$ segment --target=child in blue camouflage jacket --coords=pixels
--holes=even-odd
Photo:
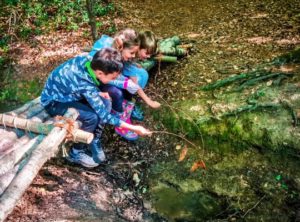
[[[78,163],[86,167],[95,167],[105,160],[105,155],[100,143],[101,131],[98,127],[100,122],[102,124],[108,123],[115,126],[120,126],[131,130],[140,135],[151,135],[150,131],[141,126],[129,124],[123,121],[117,116],[111,114],[107,109],[104,98],[100,96],[99,85],[106,84],[110,81],[117,78],[123,67],[120,54],[117,50],[110,48],[106,48],[97,52],[91,61],[86,56],[79,56],[69,60],[56,68],[50,75],[47,80],[41,95],[41,102],[45,109],[51,116],[64,115],[68,108],[74,108],[78,110],[79,114],[78,120],[82,122],[81,129],[89,132],[94,133],[95,137],[88,147],[81,143],[74,144],[70,151],[68,159],[73,162]],[[92,157],[86,152],[91,151]]]

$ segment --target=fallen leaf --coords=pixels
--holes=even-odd
[[[140,179],[137,173],[134,173],[133,176],[133,181],[135,182],[135,186],[138,186],[140,182]]]
[[[191,33],[186,36],[189,38],[196,38],[201,36],[201,34],[197,33]]]
[[[267,86],[271,86],[273,82],[274,81],[270,80],[266,83]]]
[[[194,162],[193,166],[191,167],[190,171],[193,172],[199,168],[200,167],[204,169],[206,169],[206,166],[203,160],[199,160],[201,161]]]
[[[181,145],[176,145],[175,149],[178,150],[182,149],[181,148]]]
[[[292,72],[293,71],[295,67],[294,67],[291,65],[283,65],[281,66],[280,66],[279,70],[283,72]]]
[[[188,150],[189,149],[185,146],[182,150],[180,154],[180,156],[178,162],[179,162],[183,161],[186,156]]]

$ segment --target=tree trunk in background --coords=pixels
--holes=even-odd
[[[96,40],[98,36],[97,34],[97,30],[95,16],[93,8],[94,4],[95,6],[95,1],[93,0],[86,0],[87,11],[89,19],[89,23],[91,27],[92,37],[94,42]]]

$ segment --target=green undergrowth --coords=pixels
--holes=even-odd
[[[37,97],[40,95],[43,85],[40,81],[39,79],[27,80],[17,80],[9,79],[11,80],[6,80],[0,90],[0,110],[1,112],[11,110],[12,108],[24,103]]]
[[[11,38],[10,34],[15,35],[20,38],[26,39],[32,36],[42,34],[52,30],[62,29],[72,31],[88,25],[89,20],[86,8],[86,1],[79,0],[75,1],[68,0],[64,1],[60,0],[50,1],[45,0],[39,1],[5,0],[2,4],[2,10],[0,13],[1,16],[8,19],[9,24],[3,24],[3,31],[5,34],[3,40]],[[100,0],[95,0],[93,9],[95,13],[96,18],[103,16],[115,11],[115,7],[113,3],[106,3]],[[102,23],[97,18],[97,25],[98,27],[102,26]],[[7,32],[6,28],[11,32]]]
[[[205,142],[212,145],[219,144],[223,142],[230,143],[235,147],[249,147],[249,145],[275,150],[289,148],[300,150],[300,141],[299,137],[300,133],[298,118],[296,113],[300,106],[300,92],[296,84],[288,83],[283,86],[279,87],[260,86],[259,88],[252,89],[242,94],[238,92],[224,93],[219,93],[216,98],[209,97],[197,100],[189,100],[173,103],[171,110],[168,106],[158,113],[153,114],[157,119],[163,122],[166,127],[176,133],[184,133],[189,138],[193,140],[200,141],[201,135],[205,138]]]

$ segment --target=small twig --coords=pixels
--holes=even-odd
[[[184,137],[181,136],[177,134],[166,131],[151,131],[152,133],[156,133],[165,134],[172,135],[178,137],[182,139],[191,145],[196,148],[198,148],[200,147],[196,145]]]
[[[132,168],[145,162],[144,160],[139,160],[141,161],[131,162],[127,161],[129,162],[121,162],[109,164],[106,165],[110,165],[113,169],[114,168],[118,166],[122,166],[127,165],[131,168]]]
[[[84,170],[87,172],[83,172],[88,175],[102,176],[103,176],[103,173],[99,173],[92,171],[88,170]]]
[[[153,92],[159,97],[160,97],[160,100],[161,98],[166,105],[167,106],[168,106],[177,118],[179,120],[180,128],[181,126],[181,131],[185,130],[184,129],[184,128],[180,120],[179,115],[175,112],[174,108],[175,110],[175,107],[171,106],[162,96],[157,94],[158,93]]]
[[[155,75],[155,81],[154,79],[155,85],[156,87],[157,84],[157,75],[161,75],[161,61],[162,60],[158,59],[158,71]]]
[[[260,199],[252,208],[248,209],[246,213],[241,217],[244,218],[245,218],[247,214],[258,206],[266,196],[265,194],[261,199],[260,197]]]
[[[203,150],[205,150],[205,146],[203,137],[200,129],[198,125],[193,121],[191,116],[184,112],[180,109],[172,106],[160,95],[154,92],[154,94],[162,99],[165,104],[169,107],[176,116],[178,119],[179,120],[179,117],[177,113],[176,114],[175,110],[178,110],[184,113],[184,115],[185,115],[191,119],[191,121],[197,129],[200,135],[202,146]],[[183,130],[183,128],[182,123],[179,121],[180,125]]]

